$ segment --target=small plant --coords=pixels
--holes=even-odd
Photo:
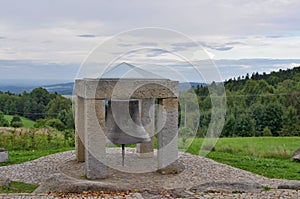
[[[267,186],[265,186],[262,188],[266,191],[267,191],[271,190],[271,188]]]
[[[244,191],[236,190],[232,191],[233,194],[239,194],[246,193]]]

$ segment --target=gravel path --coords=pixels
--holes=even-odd
[[[106,181],[114,183],[119,183],[133,188],[131,189],[147,190],[140,194],[135,193],[125,198],[129,199],[134,198],[173,198],[171,191],[164,194],[158,191],[163,189],[173,190],[177,190],[182,187],[181,193],[187,198],[294,198],[300,198],[300,191],[277,189],[279,184],[291,182],[287,180],[271,179],[223,164],[214,161],[206,158],[185,153],[180,153],[179,161],[185,168],[180,174],[174,175],[161,175],[154,172],[133,174],[115,171],[111,171],[110,178]],[[75,163],[75,158],[74,151],[68,151],[47,156],[28,162],[20,164],[0,167],[0,174],[14,181],[20,181],[39,185],[53,174],[62,172],[76,178],[80,178],[84,171],[84,164]],[[199,192],[190,188],[207,182],[220,183],[224,182],[243,183],[257,183],[273,188],[268,191],[262,191],[239,193],[226,192],[226,190],[216,189],[209,191],[203,191]],[[1,195],[0,193],[0,198],[60,198],[50,195],[15,194]],[[130,162],[130,158],[132,158],[134,153],[134,149],[127,149],[126,154],[127,161]],[[109,149],[109,153],[118,153],[120,149]],[[123,198],[120,196],[114,196],[113,198]]]

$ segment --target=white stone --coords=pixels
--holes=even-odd
[[[4,162],[8,160],[8,151],[4,151],[0,152],[0,163]]]

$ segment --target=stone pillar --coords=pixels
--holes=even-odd
[[[167,98],[165,99],[159,99],[159,108],[157,118],[157,130],[159,130],[157,135],[158,141],[158,171],[163,174],[178,173],[178,165],[177,161],[178,157],[178,98]]]
[[[85,144],[86,148],[85,155],[86,160],[85,164],[87,179],[100,179],[106,177],[106,168],[105,164],[106,158],[105,159],[106,149],[106,143],[105,130],[103,127],[105,123],[105,100],[100,100],[90,99],[85,101]]]
[[[79,162],[84,162],[85,160],[85,155],[84,136],[84,111],[84,99],[80,97],[76,96],[75,101],[75,146],[76,160]]]
[[[154,143],[154,120],[155,110],[154,103],[155,103],[154,99],[148,98],[150,99],[142,99],[140,104],[141,110],[141,116],[142,124],[145,129],[148,133],[151,138],[151,142],[137,144],[136,150],[139,157],[144,158],[149,158],[153,157]]]

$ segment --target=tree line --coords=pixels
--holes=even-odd
[[[39,127],[50,126],[58,129],[59,130],[70,129],[74,129],[74,123],[72,111],[72,104],[71,100],[60,95],[56,93],[49,93],[46,89],[42,88],[36,88],[29,93],[24,91],[22,94],[15,94],[8,92],[0,92],[0,109],[1,115],[5,114],[6,115],[12,115],[23,116],[32,120],[36,121],[35,127]],[[1,119],[3,124],[7,123],[3,120],[3,116],[0,119]]]
[[[253,73],[250,77],[249,73],[244,76],[225,81],[223,85],[225,86],[227,106],[225,124],[221,136],[229,137],[232,136],[300,136],[300,67],[296,67],[292,69],[282,70],[268,74],[264,73],[263,74]],[[210,86],[198,86],[188,92],[195,92],[198,97],[199,106],[201,111],[197,136],[205,136],[211,117],[211,91],[213,87],[218,88],[222,85],[213,82]]]

